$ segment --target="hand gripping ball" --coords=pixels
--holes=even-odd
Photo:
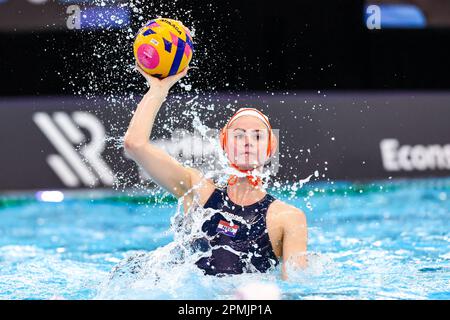
[[[146,73],[159,78],[164,78],[181,72],[189,63],[192,57],[194,49],[190,32],[181,22],[175,20],[163,18],[159,18],[150,21],[140,29],[135,39],[134,46],[134,55],[138,64]]]

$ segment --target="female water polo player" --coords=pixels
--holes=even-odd
[[[220,143],[227,156],[231,166],[238,170],[236,175],[231,175],[225,188],[218,188],[211,179],[206,178],[199,170],[184,166],[164,151],[148,141],[150,137],[156,116],[170,89],[177,81],[187,74],[187,69],[180,73],[160,80],[147,74],[137,66],[138,71],[147,79],[150,88],[138,105],[125,136],[124,145],[127,152],[148,174],[156,183],[178,198],[182,197],[184,210],[188,213],[196,192],[201,206],[218,210],[211,218],[205,221],[202,227],[206,237],[194,241],[194,247],[206,252],[210,249],[211,255],[197,260],[196,265],[208,275],[237,274],[247,272],[265,272],[277,265],[282,258],[282,278],[287,279],[286,263],[295,267],[306,267],[307,233],[307,225],[305,215],[301,210],[276,199],[264,191],[262,182],[258,173],[277,149],[277,142],[267,117],[254,108],[242,108],[230,119],[220,134]]]

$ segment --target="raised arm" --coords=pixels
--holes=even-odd
[[[187,73],[187,68],[182,72],[178,74],[161,80],[147,74],[138,66],[136,66],[137,70],[145,77],[149,84],[150,88],[138,105],[135,111],[130,123],[124,139],[124,147],[129,156],[140,165],[153,180],[156,183],[178,198],[191,188],[191,174],[197,174],[195,169],[184,167],[184,166],[162,149],[150,143],[150,137],[156,116],[170,89],[173,85]]]

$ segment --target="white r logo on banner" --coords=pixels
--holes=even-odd
[[[47,157],[47,162],[52,169],[67,187],[77,187],[81,183],[87,186],[94,186],[98,185],[98,180],[94,173],[96,173],[103,184],[109,186],[113,185],[115,177],[111,170],[101,156],[105,146],[105,130],[103,125],[95,116],[88,112],[77,111],[73,112],[71,116],[64,112],[55,112],[52,117],[46,113],[42,112],[38,112],[33,115],[33,120],[46,137],[52,144],[59,154],[52,154]],[[90,134],[90,142],[82,145],[87,139],[79,127],[86,129]],[[74,145],[81,145],[78,152]]]

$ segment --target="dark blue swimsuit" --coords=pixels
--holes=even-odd
[[[197,239],[193,244],[196,250],[206,251],[212,247],[212,252],[210,256],[199,259],[196,263],[199,268],[204,270],[205,274],[210,275],[238,274],[246,272],[265,272],[270,268],[278,265],[278,260],[272,249],[266,225],[266,215],[269,205],[277,199],[267,193],[264,198],[257,202],[247,206],[241,206],[234,203],[227,197],[226,189],[220,189],[216,188],[203,207],[217,209],[225,213],[216,212],[209,220],[205,221],[202,227],[202,231],[210,237],[213,237],[211,241],[205,238]],[[236,216],[242,217],[248,224],[236,220]],[[224,213],[228,218],[228,220],[224,217]],[[226,213],[231,213],[233,215],[227,215]]]

